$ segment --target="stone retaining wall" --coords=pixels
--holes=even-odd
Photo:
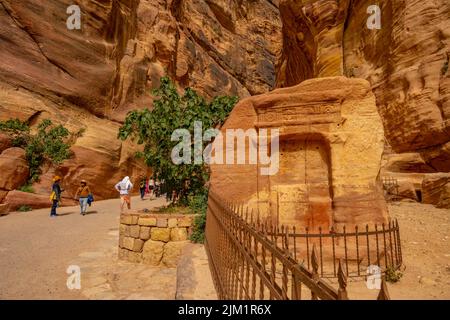
[[[130,212],[121,215],[120,219],[119,242],[119,259],[125,260],[138,263],[143,263],[156,266],[161,264],[168,267],[175,267],[182,250],[185,245],[189,243],[189,237],[192,232],[194,219],[195,215],[144,213]]]

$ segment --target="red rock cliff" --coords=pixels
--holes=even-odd
[[[191,86],[207,97],[223,94],[234,94],[244,97],[268,92],[274,88],[291,86],[310,78],[344,75],[368,80],[376,97],[378,110],[382,118],[386,140],[395,153],[414,152],[432,172],[450,172],[450,73],[448,66],[450,53],[450,5],[449,1],[377,0],[381,10],[381,29],[370,30],[365,26],[368,18],[367,8],[374,3],[368,0],[84,0],[27,0],[20,1],[0,0],[0,120],[17,117],[34,124],[41,119],[48,117],[73,129],[86,128],[85,135],[76,142],[74,147],[75,157],[58,169],[67,175],[67,183],[72,186],[79,178],[88,176],[92,183],[102,186],[99,193],[102,198],[115,195],[110,185],[123,174],[135,175],[145,169],[132,155],[137,146],[115,140],[117,129],[129,110],[151,106],[150,89],[158,86],[159,78],[166,73],[172,77],[180,88]],[[67,30],[67,6],[78,4],[82,12],[82,30]],[[49,168],[38,189],[43,193],[54,168]]]

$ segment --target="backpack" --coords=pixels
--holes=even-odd
[[[89,206],[93,203],[91,202],[94,202],[94,198],[92,193],[91,192],[88,196],[88,197],[87,201]]]

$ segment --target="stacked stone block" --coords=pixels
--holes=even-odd
[[[137,263],[143,263],[155,266],[162,265],[169,267],[175,267],[179,257],[183,248],[189,241],[188,239],[192,232],[194,215],[164,214],[127,213],[121,215],[120,219],[119,240],[119,259]]]

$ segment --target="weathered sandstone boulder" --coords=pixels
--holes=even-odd
[[[423,180],[422,191],[422,195],[423,203],[433,204],[439,207],[446,208],[450,208],[449,204],[449,200],[450,195],[449,191],[450,181],[450,173],[437,173],[428,176]]]
[[[167,267],[176,267],[181,255],[183,248],[190,242],[188,241],[178,241],[174,242],[168,242],[164,247],[164,253],[162,258],[161,263]]]
[[[295,225],[299,228],[322,228],[327,229],[333,226],[385,222],[387,218],[387,210],[383,195],[381,182],[378,178],[384,144],[383,127],[375,105],[375,99],[366,80],[358,79],[350,79],[342,77],[330,77],[305,81],[294,87],[279,89],[265,95],[255,96],[241,101],[234,109],[222,128],[222,133],[225,138],[227,129],[238,129],[247,130],[247,144],[253,130],[260,130],[260,136],[252,140],[260,149],[265,144],[261,137],[272,133],[261,133],[262,129],[279,130],[279,154],[278,169],[271,175],[263,175],[261,169],[268,166],[253,164],[249,161],[249,148],[245,149],[246,159],[244,164],[212,164],[211,169],[211,189],[227,200],[243,203],[281,224]],[[223,154],[233,159],[236,148],[224,147]]]
[[[173,241],[183,241],[188,240],[188,236],[187,229],[185,228],[178,228],[174,227],[176,228],[172,228],[170,234],[170,240]]]
[[[11,142],[9,136],[1,132],[0,133],[0,153],[1,153],[6,149],[11,147]]]
[[[9,148],[0,153],[0,170],[1,174],[0,179],[0,189],[7,190],[13,190],[25,184],[28,178],[29,173],[29,169],[28,164],[25,158],[25,151],[20,148]]]
[[[145,242],[143,249],[142,258],[144,263],[147,264],[156,266],[160,264],[163,255],[165,243],[164,242],[158,241],[149,240]]]
[[[396,153],[387,155],[387,161],[384,165],[382,169],[388,172],[407,173],[432,173],[437,171],[426,162],[423,158],[420,153],[407,153],[395,154]]]
[[[0,216],[7,215],[9,212],[8,205],[6,204],[0,204]]]
[[[398,187],[396,191],[398,196],[403,199],[410,199],[415,201],[419,201],[418,195],[417,193],[417,189],[413,183],[409,181],[399,180],[398,181]]]
[[[131,180],[136,184],[140,174],[149,172],[143,162],[135,158],[134,154],[139,148],[131,142],[123,142],[117,139],[117,134],[120,124],[114,123],[104,119],[94,118],[87,113],[75,108],[67,108],[59,111],[57,104],[46,103],[41,99],[33,99],[28,93],[18,94],[9,100],[17,108],[16,116],[23,120],[32,119],[38,123],[43,119],[55,117],[54,122],[65,125],[72,133],[84,128],[83,133],[75,142],[71,149],[73,154],[70,159],[65,161],[58,168],[46,162],[42,168],[42,174],[39,181],[33,184],[34,192],[47,196],[50,192],[53,176],[58,175],[63,177],[62,186],[65,190],[63,196],[69,198],[74,196],[81,179],[85,179],[92,188],[95,198],[99,200],[118,196],[113,186],[126,175],[130,176]],[[32,109],[18,107],[22,99],[29,100]],[[0,95],[9,95],[10,91],[0,91]],[[13,183],[17,186],[23,185],[22,180]],[[4,114],[0,112],[0,120],[4,120]],[[137,187],[133,190],[137,191]]]
[[[6,196],[8,192],[9,191],[4,190],[0,190],[0,204]]]
[[[51,203],[49,199],[49,195],[41,195],[14,190],[14,191],[9,191],[4,200],[4,204],[8,205],[8,211],[15,211],[22,206],[26,206],[30,207],[34,209],[45,208],[51,207]]]

